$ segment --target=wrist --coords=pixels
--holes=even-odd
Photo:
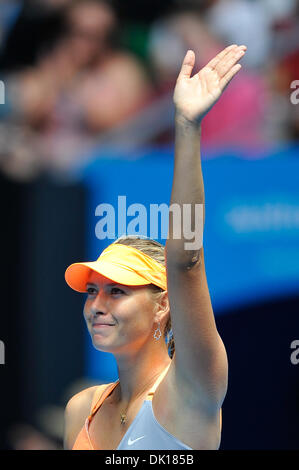
[[[175,124],[179,126],[185,127],[196,130],[196,131],[201,130],[201,128],[202,118],[196,119],[190,119],[181,113],[180,111],[176,110],[175,113]]]

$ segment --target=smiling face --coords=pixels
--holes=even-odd
[[[147,341],[153,341],[153,332],[156,327],[155,304],[148,286],[127,286],[116,283],[92,270],[87,285],[88,293],[84,308],[84,315],[88,330],[91,336],[94,347],[99,350],[114,353],[127,353],[136,351],[142,347]]]

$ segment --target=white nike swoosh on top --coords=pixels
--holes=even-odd
[[[135,439],[132,440],[130,436],[128,440],[128,445],[130,446],[132,445],[139,440],[145,438],[145,436],[140,436],[142,437],[139,437]]]

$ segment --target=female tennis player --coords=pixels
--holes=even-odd
[[[88,388],[72,397],[66,406],[65,417],[65,449],[84,450],[139,450],[219,449],[221,437],[221,409],[227,390],[228,365],[225,348],[216,328],[205,272],[203,246],[193,249],[186,249],[187,239],[174,236],[181,227],[181,223],[172,219],[170,211],[168,239],[165,246],[148,239],[121,238],[107,247],[95,262],[72,264],[65,272],[66,281],[74,290],[88,293],[84,308],[84,316],[94,347],[99,350],[112,353],[116,359],[119,379],[114,383]],[[222,51],[197,73],[191,76],[195,62],[195,53],[189,49],[184,59],[174,92],[175,115],[175,163],[171,202],[179,205],[188,204],[194,209],[196,204],[204,204],[204,187],[201,167],[200,146],[201,123],[204,117],[220,97],[226,87],[241,68],[239,61],[246,52],[246,46],[231,45]],[[169,339],[171,331],[175,344],[175,351]],[[192,210],[192,227],[197,226]],[[204,219],[203,209],[202,231]]]

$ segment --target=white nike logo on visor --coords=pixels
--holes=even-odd
[[[128,445],[130,446],[132,445],[139,440],[145,438],[145,436],[140,436],[142,437],[139,437],[135,439],[132,440],[131,437],[128,439]]]

